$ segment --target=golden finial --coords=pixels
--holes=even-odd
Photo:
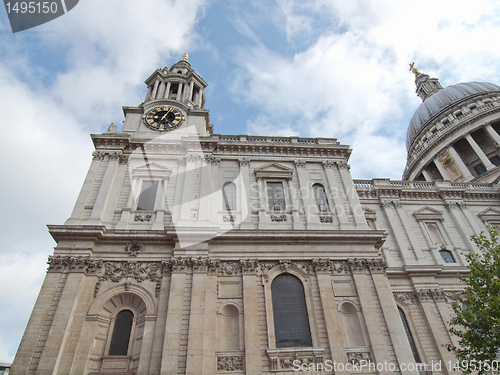
[[[186,53],[184,54],[183,55],[183,59],[184,61],[188,61],[188,54]]]
[[[413,61],[410,65],[409,63],[410,68],[409,70],[413,72],[415,75],[419,75],[420,73],[417,68],[414,67],[414,63],[415,64]]]

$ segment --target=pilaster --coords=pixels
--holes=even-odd
[[[251,375],[262,375],[262,370],[261,345],[260,341],[259,310],[257,302],[258,301],[257,280],[257,272],[256,274],[257,261],[241,260],[242,267],[244,315],[244,329],[245,351],[245,364],[246,374]]]
[[[342,201],[342,197],[340,194],[340,187],[336,186],[334,173],[335,163],[332,161],[324,161],[323,164],[329,186],[330,195],[333,200],[334,206],[331,210],[337,215],[340,225],[340,229],[351,229],[352,225],[349,221],[344,205]]]

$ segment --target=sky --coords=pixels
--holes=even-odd
[[[55,245],[46,228],[46,224],[63,224],[70,214],[90,164],[93,147],[89,134],[105,132],[111,122],[121,126],[123,119],[122,106],[138,106],[146,95],[145,80],[155,69],[173,65],[188,52],[190,64],[207,83],[205,107],[210,110],[210,120],[217,134],[246,134],[336,138],[353,149],[350,161],[352,177],[356,179],[383,177],[400,180],[406,160],[405,142],[407,125],[421,101],[415,94],[414,75],[408,70],[411,62],[422,72],[439,79],[443,87],[460,82],[480,81],[500,84],[500,1],[496,0],[348,0],[80,0],[77,6],[65,15],[43,25],[13,34],[5,11],[0,9],[0,128],[3,141],[0,149],[1,195],[5,197],[0,223],[0,362],[12,362],[47,269],[46,262]]]

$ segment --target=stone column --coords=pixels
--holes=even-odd
[[[393,203],[396,209],[396,211],[400,219],[406,233],[409,239],[417,260],[421,262],[425,259],[419,242],[415,235],[413,228],[410,223],[405,211],[400,201],[401,200],[394,200]]]
[[[321,302],[323,309],[325,320],[325,322],[332,360],[337,363],[347,364],[348,360],[345,349],[346,345],[342,318],[338,311],[337,304],[335,300],[330,273],[333,265],[329,259],[313,259],[313,264],[315,269],[320,295]],[[337,371],[336,374],[348,374],[348,371]]]
[[[180,209],[180,222],[182,226],[188,226],[192,223],[193,219],[191,217],[191,211],[193,196],[194,174],[195,176],[196,160],[198,159],[198,155],[188,154],[186,166],[184,183],[184,187],[181,193],[182,195],[182,203]]]
[[[119,159],[121,152],[110,152],[112,153],[107,153],[104,157],[108,159],[109,161],[95,201],[89,221],[98,224],[102,224],[104,214],[107,209],[114,210],[114,207],[108,207],[109,200],[112,195],[112,190],[111,188],[114,183],[117,172],[119,161]]]
[[[211,177],[211,169],[212,155],[205,155],[205,157],[201,159],[201,177],[200,196],[199,198],[200,202],[198,216],[198,221],[204,222],[208,224],[210,217],[210,212],[214,210],[213,206],[215,203],[211,193],[215,191],[213,184],[218,182]]]
[[[473,149],[474,151],[480,159],[487,170],[489,170],[495,168],[495,167],[490,161],[486,155],[475,141],[471,135],[472,134],[466,134],[465,138]]]
[[[422,173],[426,181],[431,182],[433,181],[433,177],[430,174],[426,169],[422,169]]]
[[[262,375],[262,370],[261,345],[260,341],[259,310],[258,303],[257,276],[256,271],[257,261],[240,260],[242,265],[244,317],[244,331],[245,353],[245,369],[247,375]]]
[[[171,83],[169,80],[166,84],[166,86],[164,94],[164,98],[168,99],[169,97],[171,87]]]
[[[208,264],[206,286],[205,315],[205,329],[202,333],[203,337],[203,370],[202,374],[206,374],[208,375],[213,374],[217,365],[215,358],[215,337],[217,302],[217,263],[208,259]]]
[[[203,362],[204,358],[205,325],[206,315],[207,291],[207,259],[196,259],[193,259],[193,276],[191,294],[191,302],[189,324],[188,342],[186,364],[186,375],[196,375],[213,373],[215,367],[206,370]],[[211,312],[215,317],[215,310]]]
[[[447,344],[451,343],[449,335],[445,325],[440,316],[436,306],[435,305],[433,297],[440,298],[444,298],[441,291],[429,289],[422,289],[417,291],[421,306],[428,325],[432,333],[432,337],[433,339],[442,364],[443,364],[442,368],[445,374],[448,374],[448,367],[443,365],[449,361],[453,363],[456,361],[456,356],[445,348]]]
[[[164,274],[162,279],[160,292],[158,298],[158,309],[155,329],[153,334],[154,334],[152,351],[149,372],[155,374],[159,374],[161,366],[163,351],[163,345],[164,341],[167,315],[170,289],[170,283],[171,279],[170,275]]]
[[[440,158],[436,157],[432,160],[435,164],[443,179],[444,180],[451,180],[451,179],[445,167],[439,159]]]
[[[157,94],[158,88],[160,81],[157,79],[155,82],[154,87],[152,93],[152,95],[151,95],[153,99],[157,99]]]
[[[360,203],[358,195],[353,182],[352,177],[349,171],[350,166],[346,163],[348,162],[343,160],[341,161],[336,161],[337,166],[341,177],[341,182],[344,186],[347,198],[353,214],[356,226],[359,229],[369,229],[365,219],[364,212]]]
[[[318,222],[318,219],[314,216],[313,216],[316,211],[315,209],[316,205],[312,195],[312,191],[309,185],[309,181],[305,167],[307,161],[303,160],[295,160],[295,165],[299,182],[299,188],[303,204],[304,212],[306,219],[306,229],[312,223]],[[316,220],[311,219],[314,217]]]
[[[448,148],[448,151],[451,156],[462,172],[462,174],[465,180],[468,181],[472,180],[474,177],[470,172],[468,168],[460,156],[451,144]]]
[[[239,162],[241,178],[240,183],[240,194],[241,210],[242,218],[241,229],[253,229],[252,218],[251,195],[251,188],[249,178],[249,168],[250,160],[246,158],[241,158],[237,161]]]
[[[165,82],[160,82],[158,89],[158,93],[157,98],[160,99],[164,97],[165,93]]]
[[[376,304],[377,296],[372,294],[373,286],[371,277],[364,265],[356,266],[351,264],[351,268],[359,299],[361,305],[365,320],[374,358],[372,358],[372,363],[384,363],[384,361],[389,361],[390,352],[394,350],[392,347],[387,341],[384,330],[385,327],[380,327],[380,314],[378,313]],[[392,374],[388,371],[380,371],[379,375],[387,375]]]
[[[486,124],[484,128],[486,132],[486,133],[490,138],[490,139],[494,141],[497,148],[500,148],[500,135],[495,131],[491,125],[492,124]]]
[[[382,260],[369,260],[369,266],[377,295],[383,314],[386,326],[387,327],[394,351],[399,364],[406,363],[414,363],[414,358],[408,340],[406,336],[404,327],[399,314],[396,303],[394,299],[389,281],[384,272],[385,267]],[[407,371],[408,374],[418,374],[418,371]]]
[[[40,357],[36,372],[37,375],[52,375],[57,372],[61,359],[64,348],[69,339],[71,339],[70,332],[70,328],[73,322],[75,316],[77,304],[85,277],[83,272],[73,272],[65,274],[67,278],[64,284],[58,303],[54,304],[54,299],[52,307],[56,309],[51,326]],[[61,277],[65,277],[64,273]]]
[[[150,370],[149,372],[150,367],[153,349],[154,338],[154,334],[156,327],[156,315],[145,315],[145,323],[141,348],[138,367],[137,375],[150,375]]]
[[[174,201],[174,207],[171,208],[172,214],[172,221],[174,225],[178,225],[177,224],[181,218],[181,213],[183,198],[184,186],[186,178],[187,159],[184,157],[178,159],[178,168]]]
[[[412,265],[417,263],[415,257],[409,250],[406,244],[405,237],[404,239],[405,234],[401,233],[400,226],[396,221],[400,220],[399,214],[393,212],[394,204],[392,200],[382,200],[381,203],[382,208],[385,215],[394,235],[396,242],[402,258],[403,264],[408,265]]]
[[[178,259],[172,266],[172,271],[167,316],[165,331],[161,370],[160,375],[169,375],[178,373],[178,368],[180,345],[180,337],[182,329],[183,306],[184,292],[187,275],[186,265],[187,259]]]
[[[455,226],[460,232],[465,243],[469,245],[468,247],[472,252],[477,253],[478,251],[476,244],[472,241],[470,237],[474,234],[479,233],[479,231],[475,233],[473,228],[471,231],[471,221],[466,219],[465,223],[463,219],[467,216],[460,217],[459,212],[465,213],[465,210],[460,210],[460,207],[466,204],[462,201],[444,199],[445,206],[448,210],[455,224]]]

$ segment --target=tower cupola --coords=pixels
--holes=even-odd
[[[188,55],[184,54],[183,59],[175,64],[169,70],[167,66],[162,69],[157,69],[145,82],[148,86],[148,90],[146,95],[145,102],[156,101],[174,101],[179,102],[190,108],[196,108],[203,109],[205,102],[204,89],[208,85],[193,69],[188,61]]]

